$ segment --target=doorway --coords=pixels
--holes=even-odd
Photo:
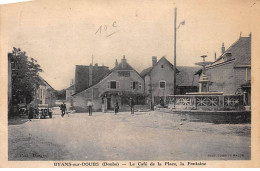
[[[107,110],[111,110],[111,97],[108,97],[107,100]]]

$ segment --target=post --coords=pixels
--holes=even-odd
[[[176,29],[177,15],[177,8],[175,8],[175,12],[174,27],[174,95],[176,95],[176,38],[177,40],[176,35]]]
[[[177,30],[176,26],[177,18],[177,8],[175,8],[175,12],[174,25],[174,85],[173,83],[174,95],[173,93],[174,97],[174,107],[175,109],[176,101],[176,96],[175,98],[176,92],[176,30]]]

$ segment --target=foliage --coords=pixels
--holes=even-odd
[[[38,76],[39,72],[43,72],[40,66],[35,59],[31,58],[28,61],[28,56],[26,56],[26,52],[22,51],[21,50],[20,48],[16,48],[14,47],[11,54],[9,52],[8,57],[11,63],[12,73],[11,77],[12,81],[12,102],[13,104],[17,104],[23,102],[28,104],[32,101],[36,92],[36,90],[39,86],[39,80]]]
[[[65,100],[66,98],[66,91],[67,90],[63,89],[59,91],[57,90],[55,91],[55,95],[58,101],[59,100]]]

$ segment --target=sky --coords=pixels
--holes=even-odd
[[[208,55],[207,61],[213,61],[215,51],[218,57],[221,52],[221,46],[224,41],[226,49],[241,36],[248,36],[251,31],[254,37],[253,26],[256,21],[254,17],[260,15],[259,0],[192,0],[183,0],[179,1],[169,0],[95,0],[37,0],[33,1],[12,4],[0,5],[1,23],[1,44],[4,45],[3,51],[6,54],[11,51],[13,47],[21,48],[28,56],[36,59],[41,66],[44,72],[40,74],[54,89],[59,90],[70,86],[71,79],[74,79],[75,73],[75,65],[89,65],[92,61],[92,55],[94,64],[109,66],[110,69],[114,67],[116,59],[120,62],[124,54],[128,63],[132,66],[139,72],[152,65],[152,56],[157,56],[158,60],[164,55],[173,64],[174,48],[174,9],[177,8],[177,24],[185,20],[185,25],[181,25],[177,31],[177,66],[194,66],[194,63],[201,61],[200,55]]]

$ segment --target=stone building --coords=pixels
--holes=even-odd
[[[75,86],[73,83],[71,86],[66,89],[66,100],[67,104],[69,104],[70,108],[73,104],[72,99],[72,95],[75,94]]]
[[[38,79],[39,87],[36,91],[35,100],[33,101],[37,104],[35,105],[40,104],[47,104],[50,106],[48,107],[53,107],[55,104],[56,96],[55,98],[54,89],[48,84],[49,83],[40,76],[38,76]]]
[[[158,104],[161,97],[165,100],[164,101],[166,100],[166,96],[174,94],[174,69],[172,64],[164,57],[162,57],[157,63],[157,57],[153,55],[152,60],[152,66],[142,71],[140,74],[144,80],[145,84],[145,93],[149,94],[148,102],[149,100],[153,103],[151,104]],[[186,94],[184,93],[189,92],[195,91],[197,90],[198,82],[198,76],[194,76],[194,73],[200,68],[196,67],[188,67],[184,66],[180,67],[178,65],[177,69],[176,82],[177,91],[176,94]]]
[[[100,81],[110,70],[109,69],[107,66],[98,66],[98,64],[95,64],[94,67],[91,63],[89,66],[81,65],[76,65],[75,76],[75,93],[78,93],[84,90]]]
[[[103,110],[103,112],[115,109],[114,108],[114,103],[117,101],[119,105],[119,110],[124,111],[129,110],[129,97],[135,98],[134,99],[136,106],[145,104],[144,86],[144,82],[138,72],[128,64],[124,56],[120,64],[116,62],[116,66],[110,71],[107,74],[103,79],[84,90],[73,95],[72,94],[73,99],[73,103],[74,109],[78,112],[82,112],[87,111],[87,102],[90,98],[94,103],[93,109],[96,111]]]
[[[211,82],[209,89],[209,91],[217,91],[222,92],[225,94],[246,94],[246,105],[251,105],[251,33],[248,37],[241,37],[235,42],[225,51],[224,42],[221,49],[221,56],[216,59],[212,64],[206,67],[206,74]],[[197,73],[200,74],[200,72]]]

